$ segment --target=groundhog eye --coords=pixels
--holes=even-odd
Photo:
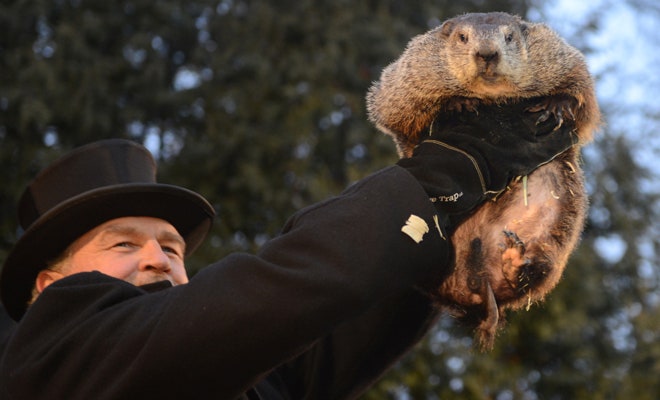
[[[505,36],[505,40],[508,44],[509,43],[513,40],[513,34],[508,34]]]
[[[466,34],[459,34],[459,38],[461,42],[466,43],[468,42],[468,38]]]

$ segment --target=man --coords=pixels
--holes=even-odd
[[[155,182],[155,163],[145,148],[127,140],[99,141],[73,151],[40,173],[27,188],[19,203],[20,221],[25,230],[4,263],[0,285],[4,305],[17,323],[0,361],[0,397],[4,399],[238,399],[340,399],[357,397],[425,334],[438,315],[430,295],[451,271],[449,232],[480,203],[500,192],[513,177],[526,174],[572,145],[570,127],[555,128],[552,124],[534,125],[540,115],[510,116],[517,120],[518,132],[495,132],[517,138],[504,149],[490,142],[481,133],[495,128],[487,117],[498,110],[482,110],[470,129],[434,133],[432,142],[421,143],[415,156],[357,182],[340,195],[300,211],[287,222],[280,236],[265,244],[256,255],[234,254],[207,267],[188,282],[183,259],[195,249],[209,229],[214,211],[201,196],[185,189]],[[453,199],[447,203],[431,203],[428,197]]]

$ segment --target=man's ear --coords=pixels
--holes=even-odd
[[[60,272],[48,269],[44,269],[39,272],[35,281],[35,287],[38,293],[42,293],[44,289],[54,282],[66,276]]]

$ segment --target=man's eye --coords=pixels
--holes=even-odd
[[[112,247],[119,247],[128,248],[132,247],[132,244],[129,242],[118,242]]]
[[[180,257],[181,256],[181,252],[177,249],[173,247],[167,246],[163,246],[162,249],[164,252],[173,254]]]

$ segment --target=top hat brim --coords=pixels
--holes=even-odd
[[[2,300],[10,316],[17,321],[21,319],[26,310],[38,272],[46,267],[47,263],[54,260],[71,244],[82,235],[103,223],[116,218],[132,216],[140,216],[160,218],[173,225],[186,242],[186,255],[192,253],[204,239],[212,224],[215,213],[211,205],[199,194],[178,186],[154,183],[128,183],[104,187],[86,192],[61,203],[44,214],[28,228],[18,240],[5,261],[0,279],[0,285]]]

